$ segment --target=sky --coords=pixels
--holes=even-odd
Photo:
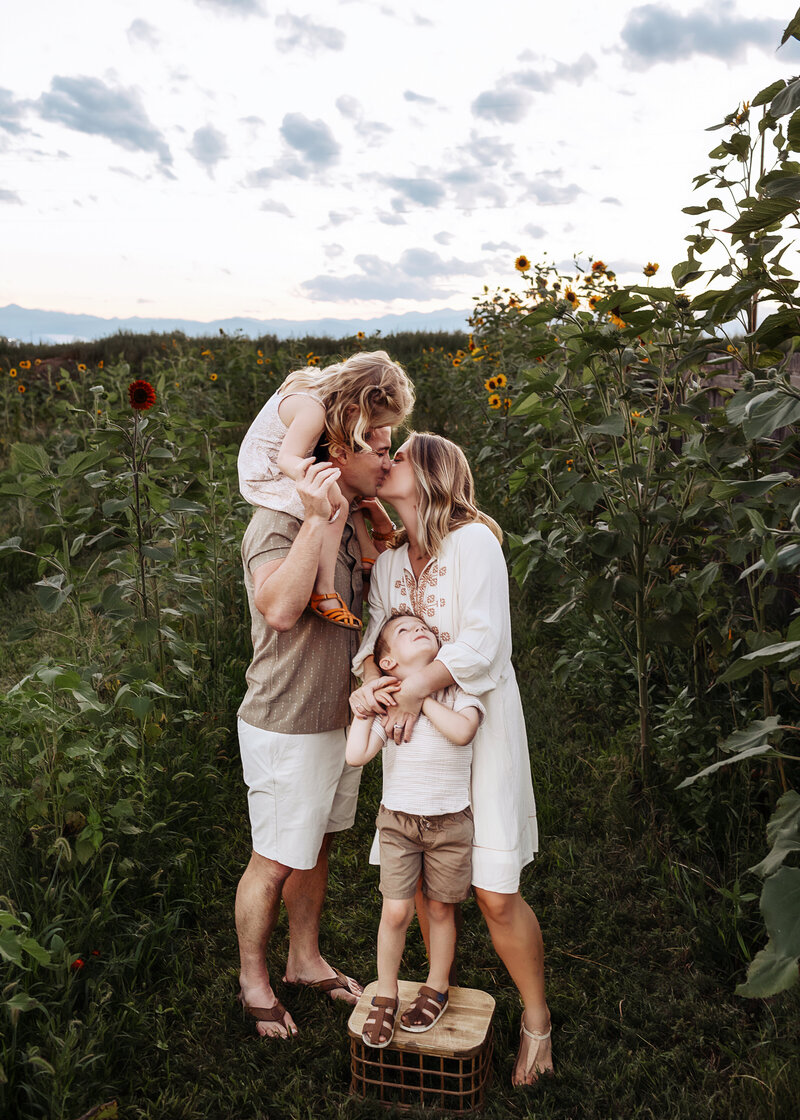
[[[650,260],[666,270],[682,258],[692,221],[680,208],[694,202],[691,178],[704,170],[718,135],[703,131],[769,83],[800,71],[800,43],[776,47],[795,6],[773,0],[674,0],[668,3],[507,0],[499,6],[486,0],[296,0],[91,0],[43,0],[13,7],[5,0],[0,45],[0,303],[103,316],[257,317],[303,320],[470,307],[484,285],[514,286],[516,255],[567,262],[575,255],[600,257],[628,281]]]

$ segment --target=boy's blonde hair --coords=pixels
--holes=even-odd
[[[466,456],[458,445],[435,433],[411,433],[406,448],[406,454],[412,465],[417,484],[417,523],[418,543],[423,553],[430,556],[436,555],[447,535],[456,528],[475,522],[486,525],[502,544],[503,535],[501,529],[493,519],[478,509],[475,502],[473,477]],[[408,534],[403,530],[395,539],[395,545],[406,543]]]
[[[277,390],[281,394],[311,390],[318,396],[325,409],[325,429],[330,449],[335,452],[342,449],[355,450],[370,450],[365,437],[375,426],[375,421],[389,414],[399,423],[407,417],[414,405],[413,387],[402,367],[391,359],[385,351],[356,353],[344,361],[323,368],[309,367],[291,373]]]

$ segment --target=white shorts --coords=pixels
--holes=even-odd
[[[344,729],[312,734],[282,734],[263,730],[238,719],[238,732],[244,779],[247,786],[253,850],[260,855],[295,869],[311,869],[316,865],[324,834],[350,829],[355,818],[361,768],[351,768],[345,764],[346,735]]]

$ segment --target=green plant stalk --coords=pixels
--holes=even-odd
[[[143,551],[143,531],[140,500],[139,471],[140,467],[138,459],[139,441],[139,415],[137,410],[134,414],[134,423],[133,434],[131,443],[132,453],[134,496],[134,507],[137,536],[137,574],[142,612],[145,620],[149,619],[146,585],[146,578],[145,559]],[[148,658],[150,658],[149,640],[147,644]]]

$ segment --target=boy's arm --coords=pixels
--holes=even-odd
[[[454,744],[464,746],[470,743],[476,734],[482,716],[476,707],[466,707],[457,713],[429,695],[422,703],[422,712],[431,722],[437,730]]]
[[[363,766],[379,753],[385,742],[384,738],[374,729],[373,722],[374,718],[371,714],[368,718],[356,718],[351,725],[347,738],[345,759],[348,765],[355,767]]]
[[[276,458],[278,468],[285,474],[297,481],[301,476],[301,467],[310,447],[314,447],[325,429],[325,412],[323,406],[317,401],[307,397],[299,397],[294,401],[286,401],[285,407],[291,411],[291,417],[287,425],[287,430]]]

